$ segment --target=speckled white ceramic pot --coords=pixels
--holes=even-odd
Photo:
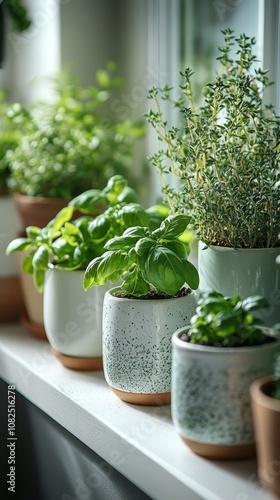
[[[221,293],[226,296],[240,295],[242,299],[254,295],[261,295],[267,298],[270,304],[269,309],[263,309],[259,315],[266,326],[271,327],[275,324],[280,322],[280,268],[276,263],[277,256],[280,255],[280,248],[248,249],[237,249],[215,246],[206,247],[200,240],[198,252],[198,266],[200,278],[199,290],[213,289]]]
[[[104,294],[108,290],[109,285],[93,287],[86,293],[83,288],[83,281],[84,271],[80,270],[72,271],[63,271],[55,269],[50,269],[47,273],[43,299],[43,318],[47,337],[54,353],[63,364],[69,368],[84,370],[100,370],[102,366],[102,315]]]
[[[196,309],[197,301],[194,292],[184,297],[177,298],[148,300],[138,299],[120,298],[113,295],[117,288],[107,291],[104,298],[103,319],[103,364],[106,381],[116,394],[123,400],[131,403],[149,405],[170,403],[172,334],[177,329],[188,324]]]
[[[244,458],[255,453],[254,438],[249,389],[252,381],[272,373],[276,355],[280,352],[280,342],[279,338],[273,342],[259,346],[236,348],[220,348],[197,345],[182,341],[180,337],[189,328],[183,328],[175,332],[172,339],[172,416],[174,424],[178,432],[187,444],[195,453],[209,458],[224,459]],[[269,335],[276,336],[275,332],[269,328],[265,330]]]

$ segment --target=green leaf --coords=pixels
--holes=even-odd
[[[6,254],[8,255],[14,252],[18,251],[22,251],[27,250],[32,247],[32,242],[30,239],[26,238],[16,238],[9,243],[6,249]]]
[[[103,257],[98,267],[98,276],[102,276],[103,279],[110,279],[110,276],[114,274],[115,272],[127,270],[126,269],[129,262],[128,256],[121,251],[116,251],[114,252],[107,252],[101,257]]]
[[[158,231],[156,234],[163,239],[171,239],[176,238],[183,234],[186,228],[190,221],[190,217],[183,215],[178,215],[174,216],[170,215],[163,221]]]
[[[269,302],[265,297],[261,296],[251,296],[242,301],[242,305],[245,311],[250,312],[248,311],[252,311],[270,307],[270,303]]]
[[[139,227],[129,228],[125,230],[122,236],[111,238],[103,247],[108,250],[115,250],[127,248],[128,249],[133,247],[138,241],[140,239],[146,236],[147,232],[146,228],[138,226]]]
[[[47,225],[46,228],[50,228],[58,230],[68,221],[71,220],[73,213],[73,209],[69,206],[62,208],[55,217],[55,218],[50,221]]]
[[[49,252],[45,245],[41,245],[36,251],[34,254],[32,263],[35,271],[41,270],[44,271],[48,268],[49,256]]]
[[[66,241],[69,245],[75,246],[80,242],[82,241],[83,237],[81,232],[80,229],[73,224],[68,222],[66,222],[64,226],[61,230],[61,234],[62,236]]]
[[[126,268],[129,263],[128,257],[120,251],[113,252],[107,252],[100,257],[98,257],[92,260],[86,269],[84,276],[84,289],[87,290],[92,286],[105,284],[109,280],[116,282],[122,275]]]
[[[127,186],[127,181],[123,176],[119,175],[113,175],[109,180],[107,184],[107,185],[103,191],[103,193],[105,193],[107,199],[109,200],[110,204],[116,204],[118,200],[118,198]]]
[[[103,215],[99,215],[89,224],[88,229],[90,235],[92,239],[96,240],[100,240],[106,237],[107,234],[110,229],[111,225],[109,220]]]
[[[164,246],[168,248],[172,251],[179,257],[183,259],[186,259],[188,254],[185,244],[180,241],[176,240],[172,241],[166,241],[164,244]]]
[[[135,246],[135,250],[137,254],[141,257],[147,255],[156,244],[155,240],[154,240],[151,238],[146,237],[139,240],[138,240]]]
[[[117,203],[124,203],[128,204],[131,203],[135,203],[137,202],[139,197],[135,190],[134,189],[127,186],[126,186],[118,196],[117,199]]]
[[[138,204],[128,204],[130,205],[125,205],[119,212],[119,214],[121,218],[123,226],[127,228],[130,228],[134,226],[148,226],[149,222],[149,217],[148,215],[142,206]]]
[[[171,296],[176,294],[184,284],[185,280],[185,271],[183,262],[179,257],[170,250],[165,247],[157,247],[151,251],[146,261],[144,278],[159,290]]]
[[[199,275],[197,270],[195,266],[190,262],[186,260],[182,261],[185,272],[184,270],[184,275],[185,281],[192,290],[196,290],[198,288],[199,284]]]
[[[26,228],[26,232],[27,238],[34,240],[39,236],[41,235],[41,229],[39,227],[35,226],[29,226]]]
[[[33,281],[36,288],[40,293],[42,293],[44,288],[45,274],[44,270],[34,269],[33,276]]]
[[[91,215],[100,214],[107,206],[107,200],[105,195],[99,190],[91,189],[84,192],[70,201],[68,205],[74,209],[86,214],[93,214]]]
[[[55,259],[64,260],[70,258],[71,254],[72,256],[75,248],[75,246],[71,245],[62,237],[59,238],[53,242],[52,247]]]
[[[22,263],[22,268],[24,272],[28,274],[32,274],[33,272],[33,257],[35,252],[31,252],[33,253],[28,254],[25,258]]]
[[[149,285],[143,278],[139,272],[139,270],[135,267],[132,271],[128,272],[123,276],[124,282],[121,288],[123,289],[129,294],[136,296],[142,296],[147,295],[150,289]]]

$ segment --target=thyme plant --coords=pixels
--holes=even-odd
[[[258,248],[279,246],[280,220],[280,181],[279,158],[280,121],[272,105],[263,105],[263,91],[272,84],[266,72],[260,68],[253,69],[257,58],[253,53],[254,39],[243,34],[238,38],[234,36],[232,30],[227,29],[222,32],[224,36],[224,45],[219,48],[219,57],[220,69],[214,81],[206,85],[203,90],[203,102],[199,107],[194,103],[192,86],[193,72],[188,68],[182,73],[181,96],[177,101],[172,100],[170,87],[159,88],[153,87],[149,93],[149,98],[155,102],[155,108],[145,115],[156,131],[164,147],[149,158],[156,167],[163,182],[163,192],[173,212],[178,213],[186,212],[191,214],[193,224],[198,236],[204,243],[239,248]],[[162,113],[161,99],[169,101],[171,105],[179,108],[183,118],[183,127],[169,127]],[[179,180],[177,189],[171,188],[168,183],[168,173],[176,176]],[[237,52],[232,56],[232,47],[237,44]]]

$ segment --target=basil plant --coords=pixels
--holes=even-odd
[[[43,292],[46,269],[53,267],[64,271],[84,270],[91,259],[102,255],[105,251],[104,244],[114,236],[122,234],[125,229],[136,224],[140,226],[158,227],[168,209],[163,206],[155,207],[145,210],[137,201],[137,196],[135,191],[127,185],[127,181],[120,174],[111,178],[103,190],[90,189],[75,198],[65,207],[43,228],[32,226],[26,227],[26,237],[18,238],[10,242],[5,253],[10,254],[17,251],[26,251],[26,256],[23,262],[23,271],[32,275],[34,283],[38,291]]]
[[[107,251],[102,255],[93,259],[86,269],[84,279],[84,287],[86,291],[92,286],[104,284],[108,281],[117,282],[122,278],[121,292],[122,296],[137,297],[147,297],[167,295],[169,297],[175,296],[183,286],[187,285],[192,289],[197,289],[199,284],[198,272],[192,263],[188,261],[188,252],[184,241],[184,234],[190,221],[189,217],[185,215],[170,215],[162,221],[159,228],[153,230],[149,227],[137,225],[126,229],[121,236],[116,236],[105,243],[104,247]]]

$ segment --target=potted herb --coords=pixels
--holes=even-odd
[[[0,235],[1,239],[0,250],[0,321],[11,321],[18,320],[23,301],[18,275],[16,262],[14,257],[7,262],[5,251],[6,246],[11,239],[16,237],[20,229],[20,221],[7,186],[7,181],[9,174],[9,165],[6,159],[6,153],[8,149],[14,149],[20,141],[21,125],[20,123],[16,126],[10,123],[6,115],[9,105],[6,100],[6,92],[0,88],[0,215]]]
[[[252,383],[250,388],[254,427],[256,440],[258,470],[258,474],[263,484],[279,497],[280,497],[279,457],[280,455],[279,430],[280,424],[280,378],[269,376],[257,380]]]
[[[157,229],[153,230],[148,227],[137,226],[126,229],[122,235],[112,238],[103,246],[107,251],[101,256],[92,260],[85,271],[84,282],[85,290],[111,282],[115,283],[122,279],[123,284],[106,292],[104,299],[103,316],[103,364],[106,381],[117,396],[124,401],[142,405],[170,404],[171,366],[171,337],[174,330],[188,323],[195,310],[196,304],[195,290],[199,282],[197,270],[188,260],[188,253],[184,242],[180,240],[190,220],[187,215],[167,216]]]
[[[261,377],[271,374],[275,355],[280,352],[280,341],[274,330],[261,326],[261,320],[255,317],[252,313],[268,306],[268,301],[260,296],[251,296],[243,300],[238,296],[226,297],[215,291],[203,291],[199,298],[196,313],[188,326],[180,329],[173,336],[172,383],[172,418],[178,432],[188,446],[196,453],[207,458],[224,459],[245,458],[254,455],[255,449],[249,389],[252,381]]]
[[[101,324],[103,296],[108,287],[107,285],[94,289],[86,296],[83,289],[83,279],[84,271],[90,259],[104,253],[104,245],[113,235],[120,235],[132,223],[158,225],[162,219],[161,215],[145,209],[137,203],[131,201],[137,197],[133,189],[129,188],[125,179],[118,175],[112,177],[103,190],[88,190],[75,198],[65,207],[43,229],[32,225],[26,228],[27,237],[14,239],[8,246],[7,253],[24,252],[22,267],[28,278],[31,274],[37,290],[44,293],[42,306],[44,327],[53,351],[64,365],[75,369],[101,369]],[[78,211],[82,214],[72,221],[73,213]],[[31,333],[37,327],[31,326]]]
[[[163,191],[172,210],[176,213],[186,212],[191,214],[193,225],[200,242],[198,260],[201,290],[214,289],[228,296],[239,294],[243,298],[255,294],[264,295],[269,301],[270,307],[261,313],[268,327],[280,321],[279,295],[280,287],[280,270],[276,268],[275,260],[280,244],[279,236],[280,218],[279,202],[280,196],[279,145],[280,121],[272,105],[264,105],[263,98],[264,90],[271,84],[266,71],[254,67],[256,60],[253,50],[255,39],[243,34],[235,38],[231,29],[225,29],[224,33],[224,45],[219,48],[220,69],[214,81],[206,85],[202,92],[202,102],[198,105],[194,102],[192,89],[193,73],[188,67],[182,75],[181,98],[174,102],[169,87],[151,89],[149,97],[154,101],[156,108],[146,115],[165,147],[151,157],[152,162],[157,168],[163,183]],[[162,112],[160,96],[179,109],[182,116],[182,126],[169,128]],[[177,190],[170,187],[167,172],[179,179]],[[237,45],[236,55],[232,53],[233,44]]]
[[[25,132],[18,147],[6,153],[11,170],[8,182],[9,188],[14,192],[16,205],[22,214],[24,227],[31,225],[45,226],[69,200],[90,188],[101,189],[114,174],[124,174],[132,181],[128,176],[132,160],[133,147],[137,138],[143,136],[144,128],[142,124],[133,123],[129,120],[122,121],[118,117],[114,120],[108,118],[103,108],[109,101],[111,89],[121,84],[122,80],[113,75],[114,65],[109,63],[108,68],[96,73],[97,86],[80,87],[73,77],[63,74],[54,81],[55,101],[50,103],[42,102],[34,103],[30,111],[25,110],[17,105],[12,105],[8,112],[9,119],[15,123],[25,115]],[[53,207],[51,212],[46,212],[50,202]],[[35,213],[41,218],[34,222]]]

